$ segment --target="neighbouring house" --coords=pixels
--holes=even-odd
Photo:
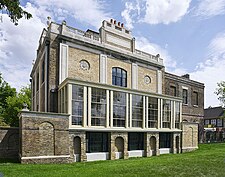
[[[220,106],[218,107],[210,107],[206,109],[204,109],[204,142],[220,142],[225,140],[225,121],[224,108]]]
[[[135,39],[132,35],[130,30],[126,29],[123,24],[112,19],[108,21],[103,21],[98,33],[91,30],[84,31],[68,26],[64,20],[61,24],[48,22],[49,26],[41,34],[36,60],[31,72],[32,96],[32,111],[21,111],[19,132],[20,142],[19,155],[22,163],[60,163],[82,161],[125,159],[131,157],[146,157],[168,153],[179,153],[198,149],[198,135],[199,123],[203,118],[204,96],[204,84],[189,79],[184,77],[166,73],[162,58],[157,53],[152,54],[136,49],[135,44]]]

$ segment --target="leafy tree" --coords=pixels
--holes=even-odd
[[[7,105],[3,113],[3,121],[7,124],[11,126],[19,126],[19,120],[18,113],[24,108],[24,104],[27,104],[29,110],[31,106],[31,90],[30,86],[27,86],[22,88],[19,93],[13,96],[9,96],[6,100]]]
[[[3,78],[1,72],[0,75],[0,118],[2,114],[4,109],[5,109],[7,104],[6,101],[7,97],[11,96],[15,96],[16,94],[16,90],[15,88],[11,88],[11,87]]]
[[[22,17],[26,17],[24,18],[28,19],[32,18],[32,16],[29,12],[25,11],[21,8],[19,0],[0,0],[0,10],[2,10],[6,12],[10,18],[12,22],[16,25],[18,25],[18,20],[22,18]]]
[[[225,81],[221,81],[220,83],[217,83],[218,88],[216,90],[215,94],[217,94],[219,101],[223,104],[221,105],[225,106]]]

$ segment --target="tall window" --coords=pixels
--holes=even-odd
[[[132,127],[142,127],[143,117],[143,96],[137,95],[132,95]]]
[[[198,105],[198,92],[193,92],[193,105]]]
[[[183,89],[183,104],[188,104],[188,90],[187,89]]]
[[[103,133],[91,132],[87,132],[86,136],[87,140],[86,141],[87,149],[86,151],[90,153],[95,152],[108,152],[108,133]]]
[[[167,100],[163,100],[163,116],[162,118],[163,128],[170,128],[171,113],[171,101]]]
[[[41,75],[42,78],[42,84],[44,82],[45,78],[45,60],[43,60],[42,65],[42,74],[41,72],[42,76]]]
[[[73,85],[72,88],[72,125],[82,125],[83,111],[83,86]],[[61,96],[64,97],[64,95]]]
[[[158,118],[158,99],[156,98],[149,97],[148,106],[148,127],[151,128],[157,128]]]
[[[175,102],[175,128],[178,128],[179,130],[180,126],[180,103],[179,102]]]
[[[170,86],[170,95],[173,96],[177,96],[176,89],[176,87],[174,86]]]
[[[113,126],[116,127],[125,127],[126,110],[126,93],[120,92],[113,92]]]
[[[91,111],[91,125],[94,126],[105,126],[106,124],[106,90],[97,88],[92,88]]]
[[[222,127],[222,123],[223,119],[217,119],[217,127]]]
[[[36,91],[40,90],[39,89],[39,72],[37,72],[36,79],[36,85],[37,83],[36,87]],[[39,69],[38,68],[38,70],[39,70]]]
[[[112,85],[122,86],[123,87],[127,87],[127,72],[123,69],[117,67],[113,67],[112,70]]]

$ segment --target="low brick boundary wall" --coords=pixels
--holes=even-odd
[[[19,145],[19,128],[17,127],[0,127],[0,158],[9,158],[18,159]]]

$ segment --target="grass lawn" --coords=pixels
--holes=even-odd
[[[2,160],[0,162],[0,172],[4,174],[4,177],[38,177],[49,177],[54,176],[59,177],[63,176],[68,177],[76,176],[99,177],[103,176],[110,177],[110,176],[117,177],[121,177],[128,176],[126,177],[153,176],[160,176],[173,177],[182,176],[186,177],[191,176],[201,177],[199,176],[225,177],[225,143],[220,143],[216,144],[203,144],[199,145],[199,149],[193,152],[186,153],[180,154],[172,154],[162,155],[158,157],[142,158],[133,158],[126,160],[122,160],[90,162],[81,163],[63,164],[36,164],[28,165],[10,162]]]

